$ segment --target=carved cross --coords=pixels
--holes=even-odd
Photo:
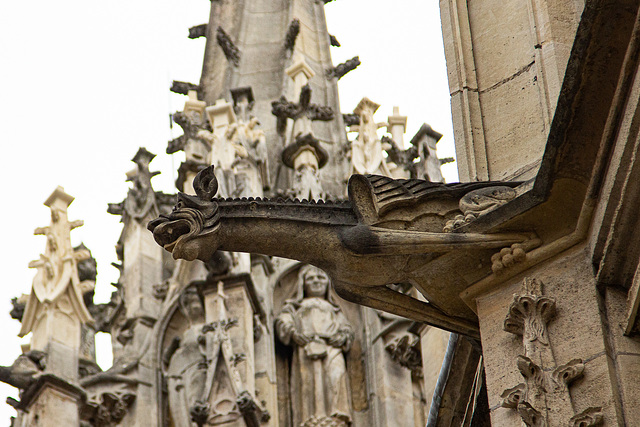
[[[334,116],[333,108],[326,106],[321,106],[311,103],[311,95],[312,91],[308,83],[301,90],[299,101],[298,103],[289,102],[284,95],[277,101],[272,102],[272,114],[277,117],[277,128],[279,133],[283,133],[286,128],[286,120],[289,119],[296,121],[300,119],[306,119],[310,121],[328,121],[333,120]]]

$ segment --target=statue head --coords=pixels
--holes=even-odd
[[[197,321],[204,322],[204,310],[203,303],[197,291],[194,287],[189,287],[183,291],[179,298],[179,308],[182,313],[192,324]]]
[[[172,212],[167,215],[161,215],[148,223],[147,228],[152,232],[157,243],[173,254],[174,259],[185,259],[192,262],[196,258],[207,262],[220,245],[218,238],[219,222],[220,218],[218,205],[214,200],[218,185],[213,166],[209,166],[198,173],[194,179],[193,184],[196,196],[186,194],[182,192],[178,193],[178,200]]]
[[[303,284],[304,297],[321,297],[325,299],[329,285],[329,279],[327,274],[323,271],[313,266],[306,266],[301,269],[301,276]]]
[[[303,265],[298,272],[298,293],[296,299],[299,301],[305,298],[316,297],[323,298],[333,303],[330,297],[330,280],[327,274],[323,270],[311,265]]]

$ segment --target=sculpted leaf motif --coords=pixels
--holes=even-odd
[[[557,387],[562,390],[565,390],[568,384],[583,375],[584,368],[584,364],[582,359],[574,359],[566,364],[560,366],[555,369],[552,374],[552,378]]]
[[[522,402],[518,404],[517,410],[526,426],[531,427],[546,427],[546,421],[543,415],[539,411],[534,408],[527,402]]]
[[[545,377],[544,373],[540,367],[529,358],[525,356],[520,355],[517,359],[517,366],[519,370],[529,386],[534,385],[539,389],[546,392],[545,383]]]
[[[514,387],[504,390],[501,395],[502,401],[501,406],[506,408],[517,409],[519,403],[524,400],[524,397],[526,393],[526,386],[523,382]]]
[[[602,407],[589,407],[580,413],[576,415],[570,419],[570,426],[575,427],[591,427],[599,425],[603,422]]]
[[[514,295],[514,300],[509,308],[509,313],[504,323],[504,330],[514,334],[523,336],[523,339],[530,342],[537,341],[544,345],[549,345],[547,333],[547,324],[555,315],[555,299],[543,296],[525,295]]]

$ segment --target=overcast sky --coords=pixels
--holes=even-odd
[[[106,302],[114,288],[108,284],[117,281],[118,271],[109,264],[116,260],[114,247],[120,232],[119,218],[106,213],[107,202],[120,202],[126,194],[125,173],[135,166],[130,160],[141,145],[159,156],[152,162],[152,169],[163,173],[152,180],[155,189],[173,193],[176,170],[183,158],[165,154],[166,143],[180,132],[169,128],[169,114],[183,108],[185,97],[168,92],[172,79],[199,82],[205,39],[188,40],[188,27],[208,22],[209,0],[114,0],[107,2],[88,0],[45,1],[45,0],[0,1],[0,83],[0,138],[2,150],[1,180],[3,184],[2,233],[2,266],[5,283],[0,288],[0,365],[10,365],[20,352],[19,323],[9,318],[10,298],[28,292],[35,272],[26,266],[44,251],[44,237],[32,235],[34,228],[50,224],[49,211],[42,203],[59,184],[76,199],[68,210],[70,220],[83,219],[86,225],[72,232],[73,245],[84,242],[98,261],[97,301]],[[395,104],[408,117],[407,142],[424,122],[445,135],[438,145],[440,158],[454,155],[450,107],[437,1],[419,0],[337,0],[325,5],[329,31],[337,37],[343,47],[331,49],[335,65],[358,54],[363,64],[339,81],[342,113],[351,112],[363,95],[382,105],[375,118],[384,122]],[[0,402],[0,426],[15,412]],[[443,167],[448,182],[457,180],[454,164]],[[17,397],[17,390],[2,384],[0,395]],[[103,349],[98,360],[107,367],[110,356]]]

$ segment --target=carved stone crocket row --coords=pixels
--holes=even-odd
[[[488,182],[453,184],[433,183],[421,180],[397,180],[375,175],[353,175],[348,182],[349,202],[329,203],[312,201],[255,199],[216,199],[217,183],[212,166],[198,173],[194,181],[195,196],[180,192],[173,212],[151,221],[148,226],[156,241],[178,259],[207,261],[217,250],[256,253],[293,259],[320,267],[331,276],[336,292],[346,300],[431,324],[449,330],[478,337],[477,325],[473,322],[391,289],[386,286],[398,283],[423,284],[426,265],[441,255],[452,251],[487,250],[504,247],[527,240],[529,236],[519,233],[442,233],[445,222],[459,213],[458,202],[467,192],[497,184]]]

